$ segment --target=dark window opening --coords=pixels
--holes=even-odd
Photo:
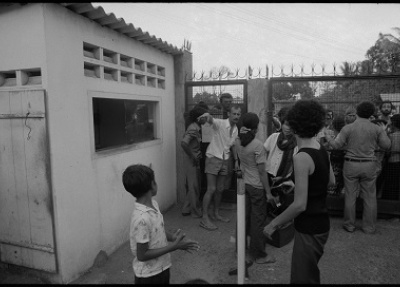
[[[147,101],[100,98],[93,98],[94,134],[95,132],[95,149],[97,151],[109,148],[122,146],[156,139],[156,130],[154,124],[155,110],[157,102]]]

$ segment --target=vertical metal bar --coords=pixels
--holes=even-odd
[[[244,179],[238,176],[237,181],[237,234],[238,234],[237,238],[238,266],[238,284],[244,284],[245,272],[245,246],[246,242],[245,227],[245,196],[244,191],[245,193]]]
[[[272,134],[272,127],[273,103],[273,94],[272,96],[273,88],[273,81],[270,79],[268,79],[267,82],[267,101],[266,114],[267,132],[267,137]]]

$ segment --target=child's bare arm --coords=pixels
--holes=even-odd
[[[184,250],[189,252],[192,251],[198,251],[200,247],[198,243],[192,240],[182,241],[185,236],[179,229],[174,235],[167,232],[167,240],[171,239],[175,237],[174,241],[170,244],[164,247],[155,249],[148,249],[148,243],[137,243],[137,257],[139,261],[147,261],[161,256],[168,253],[179,249]]]

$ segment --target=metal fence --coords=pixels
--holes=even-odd
[[[328,75],[303,76],[293,72],[285,74],[282,69],[280,74],[274,74],[269,80],[269,97],[270,115],[276,115],[281,108],[292,106],[297,100],[305,98],[312,98],[320,102],[325,109],[333,112],[333,121],[337,123],[341,121],[345,124],[347,120],[344,113],[349,112],[355,114],[355,108],[360,102],[368,100],[376,104],[376,113],[373,119],[379,117],[379,104],[383,101],[388,100],[392,101],[393,107],[392,114],[399,113],[400,99],[400,75],[395,73],[377,74],[378,73],[343,75],[334,74]],[[390,153],[378,149],[375,151],[378,159],[377,164],[377,172],[379,176],[377,182],[378,214],[400,214],[400,194],[399,185],[400,179],[393,170],[393,165],[386,162]],[[343,197],[344,191],[342,170],[345,150],[329,150],[336,174],[338,184],[328,197],[328,208],[334,212],[342,212],[344,207]],[[360,213],[362,209],[361,200],[357,200],[357,208]],[[273,132],[271,121],[269,121],[268,134]],[[340,131],[331,127],[336,134]],[[394,190],[393,185],[397,187]]]

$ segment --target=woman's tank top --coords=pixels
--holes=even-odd
[[[315,167],[313,174],[309,175],[307,205],[306,210],[294,219],[294,226],[298,232],[310,234],[318,234],[327,232],[330,228],[330,224],[328,211],[326,203],[326,199],[330,172],[330,165],[327,151],[326,151],[322,145],[319,150],[311,148],[303,148],[298,151],[307,153],[313,160]]]

